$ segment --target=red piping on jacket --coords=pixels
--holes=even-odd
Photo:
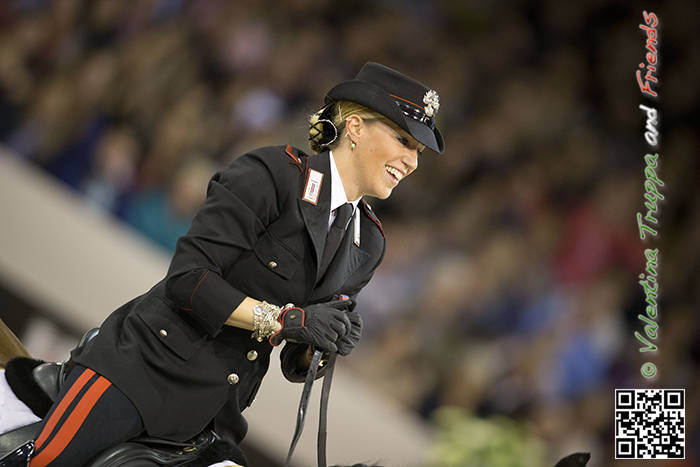
[[[366,202],[362,201],[362,204],[366,214],[377,226],[382,234],[383,237],[385,237],[380,221],[373,214],[369,209],[367,206]]]
[[[193,307],[193,298],[198,288],[203,281],[206,277],[210,271],[211,270],[207,270],[203,277],[201,278],[193,290],[193,291],[190,298],[190,306]]]
[[[292,146],[291,145],[287,145],[285,149],[285,151],[294,161],[294,163],[289,162],[292,164],[296,167],[303,173],[303,170],[301,166],[301,162],[299,158],[293,154],[291,150]]]

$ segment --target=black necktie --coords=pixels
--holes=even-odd
[[[331,226],[327,236],[321,262],[321,267],[319,273],[319,277],[323,277],[340,244],[353,211],[353,207],[351,203],[346,203],[336,208],[336,218]]]

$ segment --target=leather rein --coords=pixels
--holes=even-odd
[[[316,378],[317,373],[322,356],[321,350],[315,350],[307,373],[299,405],[295,430],[285,462],[283,467],[289,467],[291,459],[297,443],[302,433],[306,414],[309,402],[312,386]],[[323,383],[321,394],[319,422],[317,445],[317,453],[318,467],[327,467],[326,454],[327,416],[328,401],[336,357],[336,353],[331,353],[326,364],[327,368]]]

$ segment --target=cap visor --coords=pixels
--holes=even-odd
[[[444,143],[441,135],[438,129],[431,130],[428,126],[409,117],[403,117],[410,131],[409,132],[414,139],[439,154],[442,154],[444,149]]]

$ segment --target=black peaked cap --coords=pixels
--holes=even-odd
[[[386,117],[408,133],[418,141],[439,154],[444,154],[444,139],[435,124],[435,114],[439,107],[439,98],[436,92],[419,82],[399,72],[381,64],[373,62],[367,62],[353,80],[342,82],[331,89],[324,98],[326,104],[344,100],[355,102],[373,110]]]

